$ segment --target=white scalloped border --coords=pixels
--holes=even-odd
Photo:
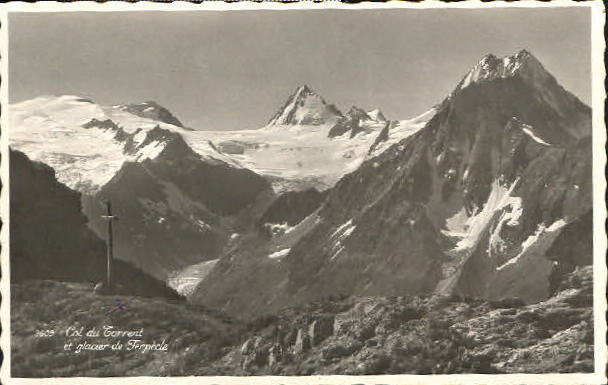
[[[57,384],[125,384],[248,384],[290,384],[405,384],[462,385],[488,384],[573,385],[577,384],[594,385],[606,384],[606,364],[608,356],[605,338],[606,334],[606,261],[607,239],[604,225],[606,221],[606,180],[605,176],[606,158],[606,129],[604,121],[604,101],[606,96],[604,81],[606,74],[603,57],[606,45],[604,37],[605,9],[601,1],[576,2],[568,0],[548,2],[525,0],[514,3],[495,2],[487,3],[476,0],[454,3],[446,3],[435,0],[427,0],[421,3],[400,2],[344,4],[334,0],[317,3],[306,1],[295,3],[281,3],[277,0],[270,0],[262,3],[252,2],[226,3],[221,0],[211,0],[196,4],[180,1],[165,3],[142,1],[135,3],[112,2],[100,3],[84,2],[66,3],[50,2],[28,3],[16,2],[0,5],[0,104],[2,111],[0,118],[0,148],[2,157],[0,163],[0,175],[3,185],[0,195],[0,215],[4,222],[0,234],[1,245],[0,264],[2,273],[9,271],[9,231],[6,220],[9,216],[9,196],[7,187],[10,180],[8,164],[8,142],[6,132],[8,121],[5,109],[8,104],[8,64],[9,56],[7,38],[8,12],[136,11],[146,10],[165,11],[191,11],[276,10],[291,11],[301,9],[382,9],[405,8],[415,9],[440,8],[489,8],[514,7],[521,8],[588,7],[591,13],[592,53],[593,162],[594,238],[594,296],[595,374],[513,374],[491,375],[391,375],[357,376],[315,376],[195,377],[163,377],[63,378],[29,379],[10,377],[10,287],[7,275],[3,273],[0,282],[0,291],[3,299],[0,306],[0,318],[2,325],[0,344],[4,357],[0,371],[0,384]]]

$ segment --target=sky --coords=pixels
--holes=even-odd
[[[561,84],[589,105],[591,101],[591,40],[589,7],[537,9],[435,9],[247,11],[213,12],[88,12],[11,14],[9,18],[9,98],[12,103],[43,95],[80,95],[103,105],[131,103],[153,100],[166,107],[188,127],[204,130],[252,129],[263,126],[300,85],[307,84],[327,101],[345,112],[353,105],[366,109],[380,108],[389,119],[407,119],[424,112],[442,100],[483,56],[490,53],[500,56],[510,55],[524,48],[536,56]]]

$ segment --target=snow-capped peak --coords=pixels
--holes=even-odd
[[[380,122],[384,122],[387,121],[386,117],[385,117],[380,109],[377,108],[373,110],[367,112],[367,115],[372,119]]]
[[[125,105],[118,107],[122,110],[143,118],[153,119],[154,120],[159,121],[179,127],[183,127],[183,124],[166,108],[153,101],[147,101],[145,102]]]
[[[55,169],[58,180],[71,188],[87,193],[93,193],[110,180],[126,161],[143,161],[156,158],[164,150],[172,138],[179,137],[187,131],[180,127],[162,121],[144,117],[130,112],[123,105],[103,106],[96,104],[89,99],[70,95],[66,96],[43,96],[18,103],[9,106],[10,128],[10,146],[25,153],[33,160],[43,162]],[[208,144],[198,145],[195,151],[203,158],[211,162],[221,161],[238,167],[236,162]],[[153,106],[138,104],[141,110]]]
[[[268,124],[269,126],[288,125],[320,125],[334,121],[342,116],[341,112],[333,105],[327,104],[325,100],[306,85],[299,87],[288,99],[284,106],[275,114]]]
[[[516,76],[520,76],[529,80],[535,80],[533,79],[543,80],[551,76],[544,68],[540,62],[528,51],[524,49],[512,55],[501,58],[499,58],[492,54],[485,55],[467,74],[461,81],[457,87],[456,91],[466,88],[472,84],[476,84],[501,78],[507,78]]]
[[[300,95],[313,94],[315,94],[314,93],[308,85],[304,84],[304,85],[299,86],[296,92],[296,94]]]

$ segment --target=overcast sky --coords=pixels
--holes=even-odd
[[[255,128],[263,126],[300,84],[307,84],[328,101],[344,111],[354,105],[369,109],[380,107],[389,119],[405,119],[423,112],[442,100],[474,64],[487,53],[505,56],[525,48],[534,54],[565,88],[590,105],[590,12],[588,8],[562,8],[555,9],[414,10],[410,9],[374,10],[183,12],[140,12],[33,14],[11,14],[9,20],[9,78],[10,101],[15,102],[42,95],[74,94],[89,97],[101,104],[118,104],[153,100],[168,108],[186,125],[198,129],[234,129]]]

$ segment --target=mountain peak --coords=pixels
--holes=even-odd
[[[297,93],[311,94],[314,93],[310,87],[306,84],[304,84],[299,87],[298,86]]]
[[[536,59],[529,51],[525,49],[522,49],[519,51],[514,55],[512,56],[515,56],[519,58],[529,58]]]
[[[333,105],[327,104],[325,100],[311,89],[308,85],[302,85],[290,96],[284,105],[271,119],[268,124],[272,126],[283,125],[320,125],[334,121],[342,116],[341,112]]]
[[[484,56],[467,74],[461,81],[457,87],[457,91],[463,89],[473,84],[476,84],[501,78],[507,78],[519,76],[529,79],[545,79],[551,76],[544,68],[538,59],[532,55],[529,51],[523,49],[512,55],[499,58],[491,53]]]
[[[179,127],[183,127],[183,124],[167,109],[154,101],[146,101],[139,103],[135,103],[122,106],[122,109],[134,115],[141,117],[155,120],[174,125]]]
[[[380,122],[384,122],[388,120],[386,118],[380,109],[377,108],[373,110],[367,112],[368,116],[372,119]]]
[[[356,106],[352,106],[348,112],[347,111],[347,116],[355,120],[367,120],[371,119],[371,118],[366,111]]]

